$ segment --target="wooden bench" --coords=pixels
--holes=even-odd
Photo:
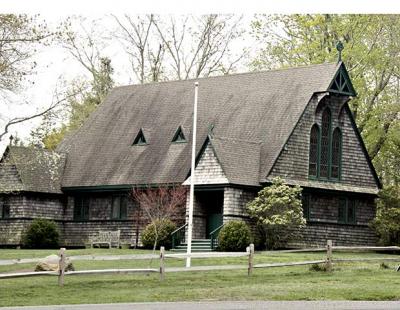
[[[95,235],[93,235],[90,239],[92,249],[94,245],[108,245],[109,249],[110,247],[114,246],[118,248],[120,247],[120,230],[115,230],[117,231],[100,231]]]

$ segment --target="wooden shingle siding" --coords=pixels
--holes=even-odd
[[[120,239],[122,243],[128,243],[134,246],[136,242],[136,230],[137,224],[135,220],[117,221],[107,220],[109,221],[68,221],[64,222],[64,233],[63,244],[67,246],[83,246],[84,244],[89,242],[90,236],[92,236],[100,231],[113,231],[120,230]],[[144,227],[140,227],[139,233],[141,233]]]
[[[310,198],[309,202],[310,218],[310,222],[325,222],[338,223],[338,211],[339,201],[341,198],[354,200],[356,208],[356,224],[361,225],[368,225],[375,216],[375,210],[376,212],[374,201],[372,198],[366,198],[363,196],[350,196],[343,194],[344,195],[321,194],[308,194]]]
[[[129,243],[133,246],[137,245],[141,246],[141,234],[144,229],[150,222],[142,210],[140,210],[133,200],[128,197],[127,204],[127,218],[122,220],[111,220],[112,197],[121,193],[108,194],[108,193],[85,193],[80,195],[85,195],[89,200],[89,220],[74,220],[73,216],[74,206],[74,196],[69,196],[64,219],[64,237],[63,241],[65,245],[74,246],[82,246],[89,240],[90,236],[96,234],[101,230],[121,230],[121,243]],[[184,209],[182,209],[181,214],[177,214],[176,218],[171,219],[179,225],[183,225],[184,221]]]
[[[302,117],[296,126],[292,134],[288,140],[284,149],[278,158],[269,176],[271,178],[277,176],[289,179],[298,180],[308,180],[309,146],[309,137],[311,128],[314,123],[321,124],[321,115],[324,107],[329,106],[332,112],[332,128],[340,127],[343,135],[342,150],[342,159],[341,178],[339,183],[352,186],[371,188],[378,188],[360,142],[357,137],[351,122],[348,109],[344,108],[339,118],[340,111],[347,98],[338,96],[328,96],[323,98],[319,103],[315,95],[310,101]]]
[[[377,238],[373,231],[368,226],[332,224],[328,223],[319,223],[311,222],[301,231],[302,237],[289,243],[288,246],[291,247],[301,248],[308,247],[322,247],[326,246],[327,240],[333,240],[333,244],[337,246],[376,246],[377,242]]]
[[[1,196],[7,198],[10,209],[10,217],[6,219],[0,219],[0,245],[21,245],[21,237],[33,220],[37,218],[44,218],[53,220],[58,224],[61,238],[63,233],[63,227],[61,221],[63,219],[64,209],[64,198],[60,195],[48,195],[28,193],[18,194],[20,195],[10,194]]]
[[[225,183],[225,184],[229,182],[220,164],[210,143],[209,142],[199,160],[195,169],[195,184],[218,184]]]
[[[256,196],[256,192],[238,188],[225,187],[224,192],[224,206],[223,204],[224,224],[229,218],[236,217],[240,216],[243,217],[248,217],[248,213],[246,211],[246,205],[249,201],[253,200]]]
[[[0,163],[0,193],[3,192],[11,192],[20,190],[24,187],[19,176],[18,173],[16,166],[10,163],[9,162],[7,158],[4,163]]]

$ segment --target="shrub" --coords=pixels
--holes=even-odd
[[[256,220],[260,230],[265,232],[266,247],[269,249],[275,249],[285,247],[288,242],[299,236],[301,228],[305,227],[306,221],[303,216],[302,204],[300,199],[302,189],[298,186],[291,186],[284,184],[282,179],[278,178],[274,178],[271,185],[266,187],[260,191],[255,199],[247,204],[247,210],[252,218]]]
[[[23,246],[27,248],[42,249],[57,248],[59,245],[59,234],[57,226],[55,222],[47,219],[36,219],[32,221],[32,222],[25,233],[23,240]]]
[[[167,249],[171,248],[172,245],[171,234],[176,228],[176,225],[171,221],[167,219],[163,220],[157,220],[147,225],[142,234],[141,239],[142,243],[145,248],[151,249],[155,246],[157,248],[163,246]]]
[[[385,245],[400,245],[400,190],[395,186],[388,186],[379,193],[376,216],[375,220],[371,223],[376,232],[379,237],[380,244]]]
[[[310,271],[321,272],[327,272],[328,270],[325,264],[312,264],[309,269]]]
[[[219,234],[218,239],[218,245],[220,250],[225,251],[241,251],[245,250],[248,245],[252,242],[252,237],[251,232],[248,226],[245,222],[241,221],[231,221],[224,225]]]

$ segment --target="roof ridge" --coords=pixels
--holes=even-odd
[[[291,70],[302,69],[321,66],[332,65],[340,65],[333,62],[324,62],[326,63],[315,64],[303,65],[292,67],[284,67],[273,69],[268,70],[252,71],[242,72],[212,76],[195,78],[188,79],[174,80],[159,81],[149,82],[141,84],[133,84],[117,86],[112,89],[113,90],[124,88],[135,87],[149,86],[170,83],[188,82],[193,81],[198,81],[219,78],[228,78],[234,76],[250,75],[255,74],[259,74],[280,71],[284,71]]]

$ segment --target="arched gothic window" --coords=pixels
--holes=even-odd
[[[332,137],[332,143],[331,164],[331,175],[330,173],[331,178],[338,179],[340,178],[340,171],[341,157],[341,153],[342,135],[340,130],[337,126],[333,132]]]
[[[310,139],[309,160],[309,176],[313,177],[317,177],[318,175],[318,170],[319,152],[318,147],[319,149],[320,130],[317,124],[314,124],[311,129],[310,135]]]
[[[320,162],[320,167],[319,176],[322,178],[329,178],[329,167],[330,153],[330,149],[331,117],[331,113],[329,108],[325,108],[322,115],[321,130],[321,139]]]

